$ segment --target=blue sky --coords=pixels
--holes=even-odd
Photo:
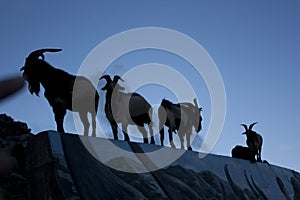
[[[300,150],[299,140],[300,106],[298,106],[300,99],[299,85],[300,65],[300,2],[294,0],[280,1],[165,1],[96,1],[67,3],[66,1],[28,1],[1,1],[0,5],[1,43],[2,48],[1,57],[1,71],[0,78],[20,74],[19,70],[29,52],[36,49],[46,47],[58,47],[63,49],[61,53],[47,54],[46,58],[49,63],[70,73],[76,74],[81,64],[92,49],[109,37],[113,35],[129,29],[143,27],[162,27],[172,29],[184,33],[195,40],[204,47],[216,64],[222,76],[226,91],[227,99],[227,109],[225,125],[220,138],[212,153],[228,156],[235,145],[245,145],[245,136],[241,135],[243,129],[239,123],[245,123],[260,122],[253,128],[264,137],[262,157],[271,163],[300,171],[300,164],[297,154]],[[26,122],[34,133],[55,128],[54,118],[50,107],[44,96],[38,97],[32,96],[25,87],[22,91],[0,104],[0,113],[6,113],[17,120]],[[117,68],[121,71],[136,65],[151,62],[163,63],[172,66],[179,71],[183,65],[187,70],[189,67],[185,61],[167,53],[152,51],[134,52],[115,61],[111,67]],[[199,102],[204,108],[204,129],[200,134],[205,134],[210,116],[210,100],[209,94],[202,80],[199,80]],[[154,89],[145,87],[139,91],[153,104],[159,103],[160,99],[166,97],[172,99],[172,95],[166,91],[165,96],[151,95]],[[65,120],[66,131],[73,131],[72,118],[69,113]],[[190,77],[187,71],[186,77]]]

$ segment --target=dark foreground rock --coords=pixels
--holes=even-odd
[[[30,132],[31,130],[27,127],[26,123],[14,121],[13,119],[5,114],[0,114],[0,199],[27,199],[27,186],[26,171],[25,167],[26,165],[26,151],[28,139],[32,136]]]

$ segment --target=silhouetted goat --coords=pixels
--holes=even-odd
[[[99,98],[99,96],[95,88],[89,80],[82,76],[74,76],[62,70],[53,67],[45,61],[43,53],[48,52],[58,52],[62,49],[42,49],[31,52],[26,59],[25,64],[20,70],[24,70],[23,77],[29,84],[29,90],[31,94],[35,93],[39,97],[40,85],[41,83],[45,90],[44,95],[53,109],[58,132],[64,133],[63,122],[67,109],[71,111],[78,112],[83,123],[84,127],[84,135],[88,135],[89,129],[89,123],[87,113],[91,113],[92,117],[92,136],[96,136],[96,116]],[[72,88],[76,83],[76,87]]]
[[[178,131],[178,135],[180,139],[181,145],[181,149],[184,149],[184,136],[186,136],[187,146],[188,150],[192,150],[190,143],[190,139],[192,132],[192,128],[194,127],[197,133],[202,129],[201,122],[202,122],[202,118],[200,114],[203,108],[199,108],[197,103],[197,99],[195,97],[194,101],[194,105],[191,103],[183,103],[175,104],[165,99],[163,99],[160,106],[158,111],[159,121],[160,136],[161,144],[163,147],[164,135],[164,125],[168,127],[169,138],[171,147],[175,148],[172,133]]]
[[[249,129],[246,124],[240,124],[245,128],[245,132],[242,134],[246,134],[247,138],[246,143],[249,148],[253,151],[254,151],[257,158],[257,161],[261,162],[261,153],[263,140],[262,136],[257,133],[254,131],[252,129],[255,124],[257,124],[257,122],[256,122],[249,125]]]
[[[99,79],[105,79],[107,83],[102,89],[107,91],[106,95],[105,110],[106,116],[110,123],[113,133],[115,141],[118,139],[118,128],[117,123],[122,123],[122,129],[126,141],[129,141],[129,137],[127,133],[127,125],[136,125],[143,136],[144,143],[148,143],[148,135],[144,125],[148,123],[148,126],[151,138],[151,144],[155,143],[153,135],[152,123],[151,118],[152,112],[152,108],[150,104],[140,95],[136,93],[126,93],[121,91],[125,89],[118,84],[119,79],[123,81],[120,76],[114,76],[114,79],[112,81],[109,75],[104,75]]]
[[[238,145],[234,147],[231,152],[232,156],[232,157],[242,159],[248,160],[252,162],[256,162],[255,155],[256,155],[255,151],[254,151],[247,147],[243,147],[243,146]]]

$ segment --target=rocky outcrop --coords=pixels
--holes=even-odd
[[[300,199],[300,173],[266,163],[251,163],[250,161],[223,156],[209,154],[204,157],[196,152],[168,148],[164,148],[163,153],[156,154],[160,161],[179,153],[181,155],[172,162],[159,168],[149,153],[158,151],[163,147],[156,145],[142,144],[91,137],[80,136],[73,134],[63,134],[53,131],[46,131],[31,136],[30,131],[24,123],[14,121],[6,115],[0,115],[0,122],[3,126],[1,134],[0,169],[0,199],[31,199],[35,200],[52,199],[172,199],[286,199]],[[111,145],[124,151],[124,155],[115,150]],[[160,169],[152,171],[146,170],[156,166]]]
[[[31,137],[30,129],[27,127],[26,123],[13,121],[13,119],[5,114],[0,114],[0,199],[24,199],[27,194],[27,183],[25,169],[25,164],[26,160],[25,155],[25,150],[27,146],[27,142],[29,137]]]
[[[50,175],[44,176],[44,183],[33,181],[30,185],[44,185],[51,181],[51,186],[46,186],[53,189],[51,194],[60,194],[62,199],[206,199],[298,199],[300,192],[300,174],[294,171],[265,163],[251,163],[250,161],[222,156],[214,155],[208,155],[203,158],[199,158],[199,153],[190,151],[178,150],[170,148],[166,148],[165,152],[170,155],[175,151],[183,151],[182,156],[170,164],[158,170],[140,173],[130,173],[135,170],[138,171],[149,167],[150,158],[144,158],[135,153],[128,157],[119,154],[115,154],[113,149],[108,149],[106,145],[109,142],[128,152],[139,153],[159,150],[160,146],[145,144],[131,143],[123,141],[116,141],[99,138],[87,137],[70,134],[60,134],[53,131],[48,131],[35,136],[37,140],[43,140],[48,141],[47,148],[48,154],[51,154],[51,159],[40,163],[39,166],[49,166],[48,172],[51,172],[51,177],[57,177],[50,181]],[[107,158],[101,160],[102,154],[110,154]],[[119,170],[114,169],[117,165]],[[88,150],[86,144],[90,145]],[[37,190],[31,189],[32,192]]]

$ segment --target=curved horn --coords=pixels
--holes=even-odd
[[[248,128],[246,124],[242,124],[240,125],[244,127],[247,132]]]
[[[104,76],[100,77],[99,81],[100,80],[104,78],[106,81],[107,82],[111,82],[112,81],[110,76],[108,75],[102,75]]]
[[[193,101],[196,107],[199,108],[197,101],[197,98],[194,98]]]
[[[124,83],[124,81],[120,76],[116,75],[115,74],[113,81],[116,82],[119,80],[123,81]]]
[[[44,61],[44,57],[43,53],[46,52],[58,52],[62,50],[62,49],[46,48],[44,49],[42,49],[36,50],[30,53],[28,57],[26,58],[33,59],[38,59],[39,56],[41,56]]]
[[[253,126],[259,122],[255,122],[249,125],[249,130],[252,130]]]

